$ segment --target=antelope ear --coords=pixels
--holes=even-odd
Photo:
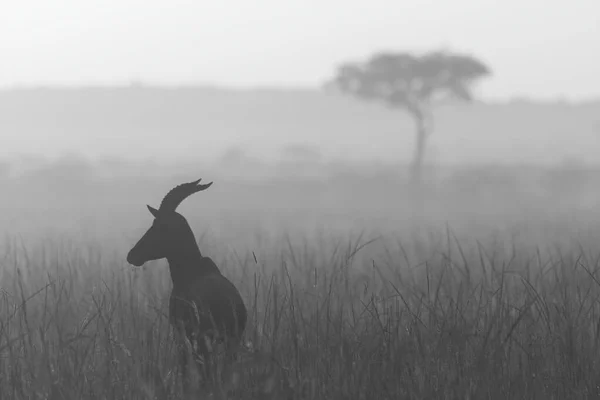
[[[158,217],[159,211],[156,209],[148,205],[147,206],[147,207],[150,213],[156,218]]]

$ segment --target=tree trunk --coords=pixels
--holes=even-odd
[[[423,165],[425,152],[425,148],[427,136],[428,133],[424,114],[421,112],[415,112],[414,114],[416,125],[416,141],[412,165],[411,168],[411,182],[414,188],[417,189],[421,187],[423,182],[422,183]]]

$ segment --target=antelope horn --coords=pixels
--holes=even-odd
[[[198,184],[202,180],[198,178],[198,180],[191,182],[181,184],[175,187],[168,192],[163,199],[160,205],[159,210],[160,211],[174,212],[176,209],[182,201],[191,195],[197,192],[205,190],[212,185],[213,181],[207,184]]]

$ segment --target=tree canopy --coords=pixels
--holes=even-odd
[[[435,51],[419,56],[406,53],[398,53],[384,52],[376,54],[363,63],[345,63],[339,66],[336,75],[332,81],[328,82],[328,86],[333,86],[344,92],[367,100],[381,100],[393,107],[402,107],[410,110],[418,108],[438,95],[449,95],[462,100],[472,101],[471,86],[474,81],[491,73],[488,67],[480,61],[469,55],[455,54],[439,51]]]

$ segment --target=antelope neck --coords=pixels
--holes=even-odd
[[[198,247],[193,245],[192,247],[183,251],[167,257],[167,261],[169,265],[170,273],[173,284],[173,286],[181,286],[193,280],[194,278],[210,274],[212,271],[204,267],[203,257]]]

